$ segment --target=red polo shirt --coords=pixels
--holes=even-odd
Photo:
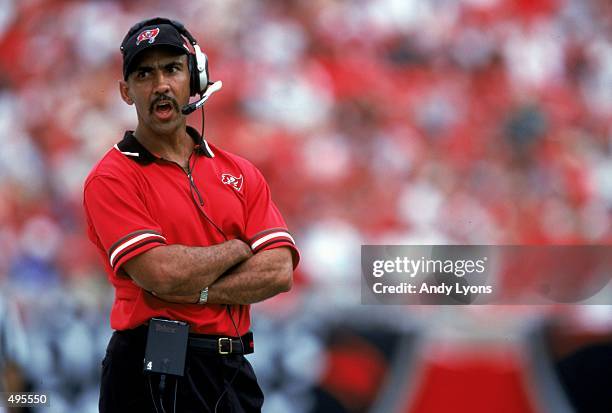
[[[192,127],[186,129],[194,141],[194,150],[189,161],[190,173],[185,172],[178,164],[160,158],[147,151],[136,139],[131,131],[127,132],[122,141],[109,150],[89,174],[84,185],[84,204],[88,225],[88,235],[102,256],[107,274],[116,291],[111,314],[111,328],[118,330],[135,328],[152,317],[159,316],[188,322],[194,332],[208,334],[237,335],[225,306],[212,304],[202,305],[169,303],[156,298],[136,285],[122,269],[122,265],[132,258],[148,250],[162,245],[177,244],[203,247],[218,244],[230,239],[242,239],[250,245],[254,253],[271,248],[287,247],[291,249],[295,268],[299,259],[299,253],[282,217],[272,200],[269,188],[262,175],[249,161],[208,144]],[[249,305],[231,307],[233,318],[241,335],[246,333],[250,326]]]

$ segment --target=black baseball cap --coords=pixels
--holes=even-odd
[[[123,56],[123,72],[124,80],[126,80],[133,69],[133,64],[136,57],[143,51],[152,47],[158,47],[162,46],[175,48],[178,52],[188,54],[189,50],[183,38],[175,26],[163,23],[144,26],[125,38],[121,45],[121,49]]]

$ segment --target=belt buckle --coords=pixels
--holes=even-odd
[[[227,355],[231,353],[232,353],[233,348],[232,347],[232,339],[227,337],[222,337],[218,339],[218,350],[219,354],[223,355]],[[225,342],[229,343],[229,350],[224,352],[223,347],[223,343]]]

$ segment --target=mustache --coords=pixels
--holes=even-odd
[[[163,94],[161,94],[156,97],[151,104],[149,109],[150,113],[153,113],[154,109],[155,106],[160,103],[165,102],[171,104],[173,108],[177,111],[179,111],[179,106],[175,99],[167,95]]]

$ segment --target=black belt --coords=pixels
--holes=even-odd
[[[202,351],[213,354],[227,355],[232,354],[250,354],[254,352],[253,332],[249,332],[239,338],[224,336],[209,335],[190,333],[188,340],[188,346],[198,351]],[[148,323],[145,323],[134,329],[124,330],[116,330],[115,334],[136,339],[143,342],[143,347],[147,335]],[[242,343],[244,343],[245,349],[242,348]]]
[[[200,350],[216,354],[224,355],[235,354],[250,354],[254,352],[253,332],[249,332],[240,338],[223,336],[207,336],[190,334],[189,336],[188,343],[189,347]],[[243,342],[245,347],[243,350]]]

